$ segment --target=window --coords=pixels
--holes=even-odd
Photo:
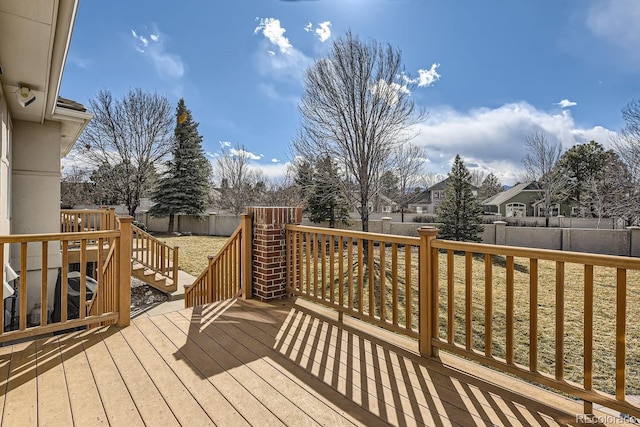
[[[417,206],[416,209],[416,213],[420,214],[423,213],[423,208],[421,206]]]
[[[391,212],[391,206],[383,206],[383,212],[387,213],[390,212]]]
[[[522,203],[516,203],[510,203],[506,205],[506,217],[526,217],[526,205]]]

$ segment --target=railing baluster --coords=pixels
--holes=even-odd
[[[584,265],[584,347],[583,351],[584,357],[584,386],[585,390],[593,390],[593,314],[594,292],[594,284],[593,265]],[[593,413],[593,403],[585,400],[584,403],[584,410],[585,414],[589,414]]]
[[[326,282],[326,241],[324,233],[321,237],[321,279],[320,284],[322,288],[321,291],[321,296],[322,300],[326,300],[326,287],[327,289]]]
[[[397,326],[399,322],[398,305],[399,305],[398,298],[398,247],[397,243],[392,243],[392,323]]]
[[[530,293],[529,297],[530,301],[529,309],[530,313],[529,334],[529,365],[530,371],[536,372],[538,369],[538,341],[537,337],[538,333],[538,259],[530,258],[530,268],[529,266]]]
[[[348,237],[347,242],[347,262],[348,278],[347,282],[348,292],[348,308],[352,311],[354,306],[353,295],[354,280],[353,263],[353,238]]]
[[[507,256],[506,259],[506,362],[510,364],[514,363],[514,323],[515,319],[514,312],[514,256]]]
[[[453,344],[454,342],[455,301],[454,294],[455,290],[454,285],[454,252],[448,249],[447,254],[447,340],[449,344]]]
[[[319,249],[318,240],[320,236],[317,232],[313,236],[313,249],[312,247],[313,253],[313,295],[316,299],[318,296],[318,253]]]
[[[485,266],[485,323],[484,327],[485,339],[485,355],[488,357],[492,357],[492,349],[493,315],[493,292],[492,286],[493,282],[492,273],[492,254],[485,254],[484,264]]]
[[[363,310],[363,303],[364,299],[363,297],[364,279],[363,275],[364,271],[364,266],[363,239],[359,238],[357,242],[358,271],[358,312],[362,314]]]
[[[87,243],[86,239],[82,239],[80,243],[80,279],[79,283],[80,289],[79,288],[80,293],[78,305],[79,317],[80,319],[84,319],[86,316],[86,268],[87,256],[86,252],[87,248]]]
[[[616,376],[615,395],[617,400],[621,401],[625,401],[626,389],[625,379],[626,369],[626,307],[627,303],[626,292],[627,284],[626,269],[618,268],[616,271],[616,358]]]
[[[22,241],[21,246],[21,255],[20,263],[21,267],[20,276],[20,288],[19,292],[20,304],[19,328],[22,332],[26,329],[27,323],[27,286],[28,282],[27,277],[27,262],[28,258],[27,251],[27,243]]]
[[[338,256],[338,288],[339,296],[338,294],[340,308],[344,306],[344,240],[341,235],[338,240],[338,249],[339,247]]]
[[[412,247],[409,245],[405,245],[404,249],[405,259],[405,313],[406,311],[405,320],[405,327],[408,329],[412,329],[412,300],[413,300],[411,288],[412,283],[411,268],[411,251]]]
[[[386,321],[386,271],[385,248],[385,242],[380,242],[379,250],[380,266],[379,275],[380,273],[380,285],[379,283],[380,291],[380,316],[381,320]]]
[[[559,380],[564,380],[564,262],[556,261],[556,332],[555,343],[556,347],[555,356],[555,378]]]
[[[367,270],[368,268],[368,294],[369,292],[368,305],[369,305],[368,310],[369,316],[373,317],[375,314],[375,293],[374,289],[375,271],[374,256],[373,251],[374,247],[374,243],[371,239],[368,242]]]
[[[329,249],[329,282],[330,302],[335,304],[335,288],[334,284],[335,276],[335,240],[334,235],[330,235],[329,244],[330,248]]]
[[[433,299],[434,299],[432,308],[433,312],[432,318],[433,324],[432,337],[439,340],[439,328],[440,323],[439,316],[440,306],[439,302],[440,298],[439,291],[439,253],[438,249],[434,248],[432,250],[432,267],[432,275]],[[438,349],[435,350],[435,355],[437,355]]]
[[[61,284],[60,288],[61,294],[60,300],[61,314],[61,322],[66,322],[68,318],[67,308],[68,302],[68,267],[69,263],[68,258],[68,240],[63,240],[62,245],[62,255],[61,278]]]
[[[311,239],[312,233],[306,233],[306,260],[305,264],[306,280],[306,294],[310,296],[310,287],[311,279],[310,275],[311,263]]]
[[[47,310],[48,304],[48,249],[49,241],[42,241],[41,264],[41,300],[40,305],[41,310],[40,317],[40,325],[45,326],[48,322],[47,316],[48,312]],[[4,259],[0,255],[0,261]]]
[[[473,253],[467,251],[465,254],[465,346],[468,351],[472,348],[472,308],[473,304],[472,298],[473,294],[472,289],[472,269]]]

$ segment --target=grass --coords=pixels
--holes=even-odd
[[[154,236],[163,242],[171,246],[179,246],[179,268],[184,271],[196,277],[200,275],[208,265],[208,255],[215,255],[227,241],[229,237],[205,236],[192,235],[190,236],[178,236],[154,233]]]

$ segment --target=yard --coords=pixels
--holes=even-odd
[[[202,273],[208,264],[208,256],[216,254],[229,239],[225,237],[190,235],[180,236],[154,233],[154,236],[163,242],[171,246],[179,246],[179,268],[184,271],[196,277]]]

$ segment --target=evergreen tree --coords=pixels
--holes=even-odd
[[[439,237],[443,239],[461,241],[481,241],[480,234],[483,229],[481,222],[481,216],[482,210],[475,197],[472,192],[471,183],[471,175],[459,155],[456,155],[452,169],[448,176],[448,180],[444,200],[438,209],[438,222],[442,223],[439,234]]]
[[[477,198],[479,202],[481,202],[486,199],[495,195],[503,191],[502,185],[496,176],[491,172],[482,182],[482,184],[479,189]]]
[[[173,231],[174,215],[180,213],[194,215],[202,215],[208,206],[209,192],[209,182],[212,170],[211,165],[205,155],[202,145],[202,137],[198,132],[198,123],[193,121],[190,110],[186,107],[184,99],[180,99],[176,111],[176,124],[172,149],[172,159],[166,163],[166,169],[159,180],[153,199],[156,203],[148,212],[155,217],[169,217],[168,232]]]
[[[296,169],[296,176],[295,181],[305,202],[305,210],[308,214],[311,221],[317,223],[328,220],[330,228],[334,228],[337,222],[347,224],[350,217],[349,212],[349,203],[342,191],[340,178],[337,165],[328,155],[317,159],[313,167],[309,160],[299,160]]]

